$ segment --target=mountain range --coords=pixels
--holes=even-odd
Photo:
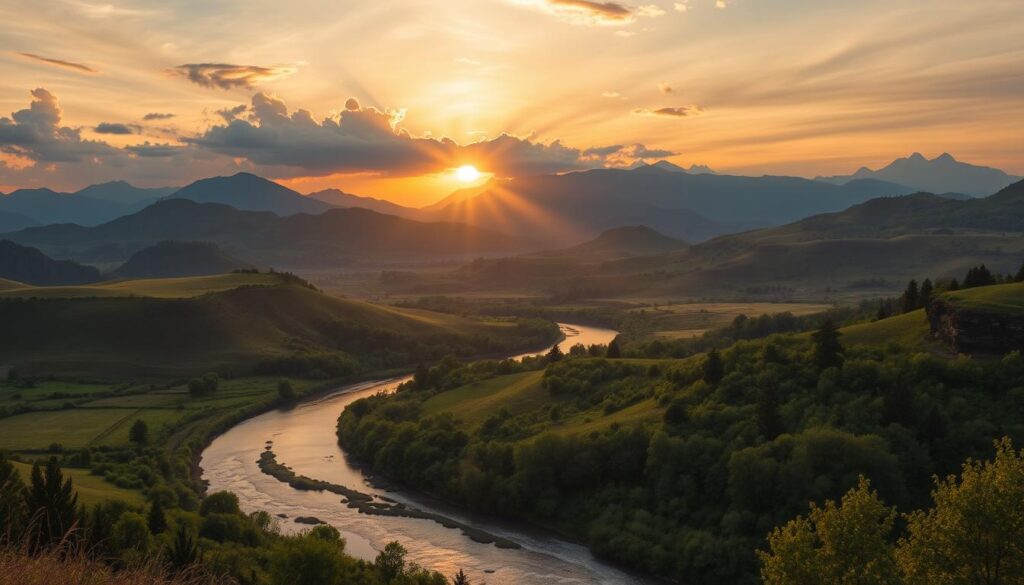
[[[723,234],[758,227],[779,225],[813,214],[839,210],[874,197],[904,194],[911,191],[903,186],[876,180],[857,180],[841,186],[794,177],[748,177],[687,173],[677,166],[675,170],[656,163],[629,170],[603,169],[558,175],[547,175],[518,178],[497,184],[475,196],[456,201],[433,212],[433,218],[469,223],[511,234],[547,234],[549,245],[566,245],[591,238],[610,228],[626,225],[645,225],[669,236],[693,242]]]
[[[177,197],[160,201],[136,213],[93,227],[64,224],[30,228],[7,236],[14,241],[36,247],[53,256],[94,263],[122,262],[139,250],[165,240],[215,242],[229,254],[266,266],[285,267],[320,267],[348,265],[365,261],[401,261],[426,258],[457,257],[522,250],[531,247],[527,240],[468,225],[442,222],[425,223],[358,208],[332,208],[318,215],[300,214],[284,217],[263,211],[244,211],[219,203],[201,203]]]
[[[887,181],[909,187],[915,191],[935,193],[960,193],[976,196],[985,196],[1022,179],[998,169],[960,162],[947,152],[931,160],[916,152],[909,157],[897,159],[883,168],[876,170],[863,167],[851,175],[826,177],[818,177],[818,180],[835,184],[847,184],[852,180],[873,179]]]
[[[607,262],[602,267],[602,274],[622,276],[644,274],[669,274],[674,276],[657,284],[665,290],[675,292],[746,289],[752,287],[768,292],[774,288],[797,287],[820,292],[875,283],[883,288],[896,288],[913,278],[962,276],[969,267],[983,263],[1000,272],[1016,272],[1024,257],[1024,180],[985,198],[958,200],[926,193],[873,199],[840,212],[812,216],[783,226],[723,236],[680,251],[662,255]]]

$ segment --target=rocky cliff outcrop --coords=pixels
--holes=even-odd
[[[932,335],[958,353],[1003,354],[1015,350],[1024,350],[1024,315],[970,309],[966,309],[943,299],[935,299],[927,309]]]

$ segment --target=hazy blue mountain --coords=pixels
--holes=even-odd
[[[248,173],[238,173],[231,176],[214,177],[200,180],[178,190],[170,198],[187,199],[200,203],[218,203],[228,205],[240,210],[253,211],[268,211],[280,216],[287,216],[302,213],[318,214],[336,207],[329,203],[306,196],[270,180]]]
[[[595,237],[606,229],[628,225],[645,225],[667,235],[693,242],[726,233],[757,227],[779,225],[819,213],[840,210],[874,197],[905,194],[909,189],[881,181],[860,181],[841,186],[794,177],[748,177],[702,174],[698,175],[648,165],[631,170],[601,169],[575,173],[518,178],[469,198],[449,204],[434,215],[450,221],[460,221],[513,234],[549,235],[557,243],[567,244]]]
[[[171,194],[180,189],[176,187],[144,188],[136,187],[124,181],[114,181],[107,183],[92,185],[75,192],[75,195],[99,200],[108,201],[143,207]]]
[[[365,261],[425,259],[521,251],[530,248],[530,242],[485,229],[456,223],[425,223],[358,208],[333,208],[318,215],[300,214],[283,217],[264,211],[243,211],[224,204],[202,203],[170,197],[138,212],[95,227],[60,225],[31,228],[8,235],[13,240],[38,247],[51,254],[95,262],[122,262],[137,251],[165,240],[215,242],[231,255],[272,267],[337,266]]]
[[[898,159],[881,169],[875,170],[863,167],[851,175],[826,177],[819,177],[818,180],[836,184],[847,184],[854,179],[878,179],[908,186],[914,190],[935,193],[961,193],[976,196],[984,196],[999,190],[1021,179],[994,168],[974,165],[958,161],[951,155],[946,153],[929,160],[919,153],[913,153],[910,157]]]
[[[597,238],[568,248],[538,255],[577,257],[593,257],[603,259],[611,259],[662,254],[687,248],[687,244],[681,240],[664,235],[649,227],[641,225],[618,227],[604,231]]]
[[[350,194],[337,189],[326,189],[306,195],[309,197],[324,202],[333,206],[345,208],[354,207],[368,209],[381,213],[414,219],[421,217],[422,213],[419,209],[407,207],[384,200]]]
[[[20,245],[9,240],[0,240],[0,278],[38,286],[75,285],[95,282],[101,279],[99,270],[91,266],[85,266],[72,261],[52,259],[37,249]]]
[[[235,270],[253,268],[249,264],[224,252],[217,244],[210,242],[196,242],[164,241],[135,253],[129,260],[115,271],[114,275],[121,278],[166,278],[192,276],[200,276],[229,273]]]
[[[14,213],[29,217],[40,224],[73,223],[84,225],[97,225],[138,209],[120,202],[101,200],[90,197],[58,192],[44,188],[38,189],[22,189],[0,197],[0,212]]]
[[[38,221],[21,213],[0,211],[0,233],[4,233],[16,231],[30,227],[39,225]]]

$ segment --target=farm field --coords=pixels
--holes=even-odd
[[[66,477],[70,477],[78,497],[78,502],[89,508],[104,501],[119,500],[133,506],[143,507],[145,500],[143,494],[138,491],[120,488],[105,481],[102,477],[90,474],[89,470],[64,467],[62,471]],[[27,484],[30,480],[32,465],[24,462],[12,462],[17,472]]]
[[[9,383],[0,387],[0,414],[7,413],[0,421],[0,447],[15,452],[37,452],[92,447],[119,447],[129,444],[129,430],[137,419],[147,423],[151,437],[163,436],[187,420],[200,419],[275,397],[279,378],[241,378],[221,381],[218,390],[211,396],[199,398],[190,397],[185,384],[152,390],[147,386],[113,386],[64,382],[40,382],[33,388],[19,388]],[[298,393],[315,385],[311,380],[289,380]]]

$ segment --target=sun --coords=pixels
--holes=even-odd
[[[477,180],[480,178],[481,174],[475,166],[471,165],[464,165],[456,169],[455,174],[456,177],[459,181],[469,183]]]

